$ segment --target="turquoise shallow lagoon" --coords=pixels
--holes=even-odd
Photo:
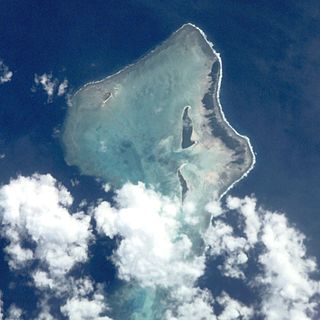
[[[178,259],[189,266],[204,265],[204,252],[203,234],[209,225],[211,214],[205,207],[211,201],[217,200],[235,183],[245,176],[252,168],[255,160],[249,140],[235,131],[224,117],[219,100],[219,93],[222,75],[222,64],[219,54],[215,52],[203,32],[192,24],[186,24],[169,37],[165,42],[133,64],[114,74],[100,81],[88,83],[76,92],[72,98],[64,126],[63,137],[66,159],[69,164],[78,166],[83,174],[94,176],[111,185],[112,189],[120,189],[127,183],[136,184],[140,183],[175,202],[180,203],[180,211],[174,219],[179,226],[172,238],[173,244],[180,248],[184,238],[190,244],[190,249]],[[129,281],[119,287],[110,299],[115,319],[162,319],[165,312],[175,301],[173,289],[167,286],[151,286]],[[191,291],[197,276],[187,275],[185,284]]]
[[[39,319],[43,310],[49,313],[45,318],[61,319],[88,318],[100,320],[110,317],[114,319],[167,319],[162,315],[169,310],[176,319],[227,319],[219,314],[223,308],[229,313],[234,301],[224,308],[223,292],[256,311],[249,320],[277,317],[283,319],[320,319],[318,286],[309,280],[315,276],[319,281],[319,267],[309,275],[310,255],[320,258],[319,182],[320,178],[319,91],[320,71],[318,2],[274,1],[253,3],[234,1],[145,1],[55,1],[46,2],[5,0],[0,2],[1,49],[0,58],[13,74],[12,80],[0,85],[0,128],[1,188],[9,185],[16,204],[19,193],[10,184],[20,175],[29,180],[31,187],[39,185],[33,174],[50,175],[57,181],[57,190],[63,184],[75,200],[68,211],[71,216],[80,210],[90,217],[93,236],[88,244],[88,258],[85,263],[77,263],[72,271],[61,280],[48,281],[48,287],[40,287],[32,280],[36,270],[46,271],[46,261],[34,259],[20,270],[10,268],[14,257],[8,254],[9,237],[5,232],[7,225],[1,225],[0,292],[0,311],[5,319]],[[219,56],[209,50],[212,86],[205,95],[202,104],[207,107],[181,106],[174,124],[183,140],[177,145],[184,153],[180,160],[164,153],[162,157],[174,159],[173,170],[160,164],[160,156],[154,156],[154,173],[149,170],[148,178],[155,181],[150,174],[165,179],[158,171],[162,168],[177,189],[172,188],[175,199],[167,192],[176,207],[183,201],[185,205],[169,222],[180,227],[173,229],[165,222],[163,213],[151,211],[144,200],[137,209],[132,208],[132,201],[138,199],[134,191],[167,190],[164,186],[131,184],[131,202],[127,205],[114,199],[128,173],[122,172],[114,178],[106,160],[103,171],[86,174],[79,164],[70,166],[64,161],[65,155],[61,147],[61,129],[67,113],[71,113],[63,96],[49,97],[40,84],[35,87],[34,76],[50,75],[53,83],[68,80],[67,92],[73,103],[73,112],[81,117],[74,92],[87,83],[104,79],[132,63],[132,73],[142,62],[142,57],[155,48],[188,20],[202,28],[221,55],[223,70],[220,100],[227,119],[234,128],[249,137],[257,156],[257,162],[253,171],[221,199],[223,206],[229,197],[238,197],[248,204],[254,193],[257,202],[256,213],[261,223],[256,244],[252,250],[246,234],[246,219],[242,212],[232,209],[212,218],[210,247],[204,258],[201,231],[206,229],[210,215],[196,200],[201,193],[200,179],[188,178],[186,170],[192,166],[196,174],[200,163],[191,157],[193,149],[200,150],[199,130],[195,128],[195,113],[213,108],[221,75]],[[25,196],[27,203],[19,207],[19,212],[27,217],[19,220],[20,246],[35,252],[46,244],[52,248],[53,241],[50,237],[34,242],[34,235],[52,229],[51,219],[58,211],[45,209],[51,197],[22,186],[20,199]],[[98,230],[91,206],[100,206],[101,202],[111,202],[110,217],[126,217],[122,225],[116,218],[117,235],[113,238]],[[234,137],[234,133],[223,119],[221,127],[213,116],[210,125],[212,136],[220,139],[227,149],[236,151],[235,138],[228,139],[224,128]],[[180,281],[192,289],[208,290],[213,298],[205,310],[204,302],[192,290],[177,303],[178,293],[171,283]],[[87,276],[106,299],[90,294],[77,297],[75,280],[83,281]],[[74,231],[59,219],[54,236],[63,239],[57,248],[65,248],[67,239]],[[194,284],[186,278],[189,271],[201,269],[204,260],[206,269]],[[68,300],[79,303],[70,316],[60,312]],[[110,126],[112,134],[118,125],[104,119],[99,112],[98,120],[104,129]],[[93,153],[87,152],[83,159],[92,163],[88,168],[93,171],[97,164]],[[173,56],[172,66],[192,67],[194,60],[186,66],[178,55]],[[145,172],[145,160],[139,149],[138,140],[132,140]],[[103,98],[109,108],[116,97],[106,91]],[[70,285],[64,296],[57,296],[52,284],[61,291],[61,286]],[[199,46],[193,42],[196,38],[207,47],[198,34],[189,42],[186,50]],[[205,192],[201,201],[206,203],[216,189],[208,186],[209,197]],[[105,193],[100,182],[112,183],[113,191]],[[154,154],[160,136],[152,141],[146,140]],[[227,276],[231,271],[244,273],[243,280]],[[107,219],[106,212],[100,212],[106,226],[112,226],[112,219]],[[1,222],[5,212],[8,218],[12,209],[1,206]],[[287,216],[287,227],[279,219],[278,211]],[[242,264],[245,257],[241,252],[248,256],[247,264],[234,265],[240,256]],[[83,128],[88,135],[94,124],[89,122]],[[47,217],[39,220],[39,211],[30,208],[33,204]],[[274,247],[270,247],[270,229],[274,235]],[[113,154],[110,150],[103,155],[108,162]],[[203,314],[194,314],[192,307],[204,310]],[[111,136],[108,131],[101,139],[109,142]],[[33,232],[26,234],[33,216]],[[302,244],[303,236],[295,231],[300,230],[305,236],[305,249]],[[146,280],[156,282],[156,286],[146,286]],[[192,198],[197,207],[191,216]],[[238,156],[246,148],[238,144]],[[14,306],[21,308],[22,316],[18,316]],[[164,88],[165,82],[159,81],[156,88]],[[161,59],[162,66],[168,66],[168,59]],[[119,139],[127,128],[122,124]],[[184,238],[192,247],[182,246]],[[101,142],[101,150],[111,145]],[[142,78],[148,69],[140,68]],[[79,138],[78,148],[86,140]],[[63,250],[65,256],[73,253],[68,250]],[[129,93],[129,85],[121,93]],[[236,169],[236,162],[230,162],[232,168]],[[172,285],[164,288],[164,280]],[[124,157],[115,157],[120,164]],[[171,136],[172,126],[166,129]],[[217,169],[210,161],[210,169]],[[143,128],[149,122],[144,118]],[[129,250],[119,252],[127,245]],[[201,225],[195,223],[203,217]],[[87,87],[94,91],[94,84]],[[95,114],[93,109],[86,116]],[[228,182],[222,176],[220,182]],[[170,232],[171,239],[164,238]],[[318,310],[312,316],[313,307]]]
[[[248,140],[235,132],[223,118],[218,99],[219,84],[221,73],[221,61],[199,29],[190,24],[186,24],[161,45],[134,64],[100,81],[87,84],[74,95],[64,128],[63,139],[68,164],[79,166],[83,173],[101,178],[115,187],[119,188],[126,182],[136,183],[140,181],[152,186],[165,195],[176,196],[181,195],[181,181],[185,181],[187,190],[185,195],[188,199],[199,200],[200,196],[208,200],[214,196],[219,196],[235,181],[239,179],[252,166],[254,159]],[[189,124],[189,139],[194,142],[185,148],[188,133],[184,113],[187,113]]]

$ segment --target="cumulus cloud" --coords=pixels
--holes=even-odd
[[[67,79],[64,80],[64,81],[59,84],[58,89],[58,96],[62,96],[67,92],[68,86],[69,84]]]
[[[67,79],[64,79],[60,84],[58,79],[53,77],[52,73],[45,73],[41,75],[35,74],[34,77],[34,82],[36,86],[32,88],[32,91],[36,91],[39,86],[45,91],[48,97],[47,103],[48,101],[48,103],[52,102],[55,95],[60,96],[64,96],[67,92],[68,86],[69,84]]]
[[[13,73],[14,72],[10,71],[8,66],[4,64],[4,63],[0,58],[0,84],[2,84],[11,81],[13,76]]]
[[[262,222],[260,215],[256,211],[256,198],[245,197],[244,199],[240,199],[235,197],[227,197],[227,205],[228,209],[232,210],[239,209],[245,220],[244,231],[246,235],[248,243],[252,246],[258,241],[258,234],[260,230]]]
[[[222,313],[218,316],[218,320],[247,320],[251,319],[254,313],[253,309],[234,299],[224,292],[217,298],[217,302],[223,307],[223,309]]]
[[[41,75],[40,76],[36,74],[35,73],[34,80],[35,84],[38,86],[40,85],[42,88],[46,93],[48,97],[48,102],[52,102],[52,99],[57,86],[57,80],[53,78],[52,74],[47,74],[45,73]]]
[[[11,180],[9,184],[0,188],[1,235],[9,241],[9,245],[5,249],[9,257],[9,264],[11,268],[16,269],[25,266],[28,261],[32,259],[39,259],[52,275],[62,275],[68,272],[76,263],[86,261],[87,257],[88,243],[91,237],[90,224],[90,217],[81,212],[70,214],[68,211],[73,201],[72,197],[65,187],[57,183],[55,179],[49,174],[45,175],[34,174],[30,177],[19,176],[17,179]],[[24,246],[29,242],[29,247]]]
[[[213,302],[213,298],[211,294],[206,290],[200,290],[200,289],[181,287],[176,293],[179,303],[176,308],[167,311],[165,316],[167,320],[185,320],[196,319],[213,320],[217,320],[212,307]]]
[[[170,320],[198,319],[213,320],[248,320],[257,315],[261,315],[268,320],[315,319],[318,304],[316,300],[320,294],[320,283],[311,277],[317,269],[316,261],[307,255],[303,234],[290,225],[285,215],[258,207],[254,197],[228,197],[224,206],[216,202],[205,207],[213,215],[212,222],[203,236],[207,255],[221,258],[222,263],[219,267],[224,276],[237,278],[258,290],[262,300],[257,302],[255,310],[223,292],[215,297],[207,290],[196,287],[197,280],[205,272],[205,253],[194,250],[191,235],[185,231],[186,214],[195,214],[195,206],[191,204],[181,204],[180,200],[166,197],[140,183],[136,185],[128,183],[115,193],[113,208],[108,202],[100,201],[92,211],[98,233],[111,238],[117,238],[117,247],[113,253],[113,261],[118,271],[119,278],[128,282],[133,281],[143,287],[167,289],[168,298],[165,319]],[[38,319],[52,319],[48,295],[50,291],[61,298],[60,312],[70,320],[85,319],[109,320],[108,314],[109,310],[102,288],[89,278],[71,276],[70,271],[76,264],[88,261],[88,245],[92,237],[90,222],[91,217],[80,211],[71,214],[72,197],[68,191],[51,176],[36,174],[30,177],[19,176],[0,188],[1,236],[8,240],[6,250],[9,266],[13,270],[33,266],[28,271],[36,288],[46,293],[47,300],[43,298]],[[252,278],[248,278],[246,265],[250,262],[258,266],[257,274]],[[5,314],[18,316],[22,311],[13,305]],[[231,213],[236,220],[227,218]]]
[[[162,195],[140,183],[136,185],[128,183],[116,192],[114,208],[108,202],[102,202],[93,210],[99,232],[111,238],[120,237],[119,244],[113,255],[113,260],[118,270],[119,277],[126,281],[135,280],[141,286],[167,288],[168,298],[171,302],[165,314],[166,320],[187,320],[191,319],[222,320],[249,319],[253,313],[252,309],[224,293],[216,299],[207,290],[196,287],[196,280],[204,273],[205,263],[205,256],[193,254],[191,240],[184,232],[181,224],[182,216],[194,211],[194,207],[190,204],[183,204],[177,199],[171,199]],[[247,257],[243,252],[244,248],[249,247],[247,239],[233,236],[231,227],[222,223],[217,223],[213,232],[207,234],[212,243],[217,243],[210,253],[217,255],[227,251],[232,253],[229,258],[230,273],[236,272],[232,267],[237,264],[231,260],[237,256],[237,263],[243,263],[247,262]],[[217,203],[208,207],[220,216],[223,210]],[[214,302],[220,305],[222,312],[219,316],[215,314],[213,306]],[[217,232],[218,236],[213,235]]]
[[[135,279],[143,286],[158,286],[169,287],[184,283],[192,284],[204,272],[205,262],[204,256],[194,256],[191,249],[192,245],[191,241],[187,235],[178,231],[180,227],[178,217],[181,207],[178,199],[170,199],[159,194],[151,189],[147,189],[144,184],[140,183],[138,185],[126,184],[115,194],[116,207],[112,207],[106,202],[102,202],[95,210],[94,215],[97,223],[97,227],[100,232],[111,238],[117,235],[121,237],[120,243],[113,256],[113,260],[118,269],[119,278],[127,281]]]
[[[248,261],[247,252],[249,248],[247,238],[235,236],[232,226],[229,225],[221,221],[217,220],[212,222],[212,225],[208,229],[204,236],[205,241],[209,249],[210,255],[215,257],[219,256],[223,256],[224,261],[220,268],[225,276],[236,278],[246,278],[241,268],[244,264]]]
[[[238,226],[242,226],[243,237],[236,236],[232,227],[218,218],[213,220],[212,226],[208,229],[205,239],[211,254],[224,257],[224,263],[221,270],[225,276],[240,276],[245,280],[244,272],[246,259],[252,261],[260,266],[262,272],[253,280],[252,285],[261,291],[262,299],[259,311],[267,320],[314,319],[318,305],[316,300],[320,293],[320,283],[312,278],[312,274],[317,268],[316,260],[311,257],[307,256],[306,248],[304,244],[305,237],[296,229],[289,225],[287,218],[281,213],[273,212],[257,207],[255,197],[246,197],[242,199],[235,197],[227,197],[226,209],[237,211],[239,221]],[[259,245],[260,252],[257,256],[251,249]],[[240,254],[244,259],[238,259]]]
[[[18,320],[22,319],[23,311],[22,309],[13,304],[9,307],[8,314],[6,318],[6,320]]]
[[[8,256],[8,263],[12,270],[25,268],[30,275],[36,288],[44,293],[39,304],[40,312],[36,319],[54,319],[49,303],[50,297],[55,296],[62,300],[61,312],[70,320],[83,319],[91,319],[110,320],[105,314],[107,309],[102,290],[96,287],[95,283],[86,277],[77,279],[70,275],[71,269],[77,264],[86,262],[88,258],[88,245],[92,238],[90,221],[92,217],[81,212],[70,213],[73,199],[67,189],[59,183],[49,174],[45,175],[34,174],[30,177],[19,176],[0,188],[0,201],[1,235],[9,242],[5,249]],[[12,319],[18,319],[19,309],[12,306],[9,311],[12,315]]]
[[[258,241],[258,237],[262,223],[261,217],[256,211],[256,199],[247,197],[243,199],[232,197],[228,197],[226,203],[226,207],[222,208],[220,203],[216,202],[210,203],[207,206],[207,210],[212,213],[212,223],[209,227],[204,236],[204,239],[209,249],[209,253],[215,257],[219,256],[223,257],[223,264],[219,267],[224,275],[229,277],[246,279],[244,271],[248,260],[249,251],[255,246]],[[240,220],[238,226],[242,229],[243,236],[235,235],[234,228],[229,224],[220,219],[231,210],[238,210],[244,223]]]
[[[65,304],[60,308],[63,315],[69,318],[67,319],[74,320],[90,319],[99,320],[110,320],[112,319],[105,315],[108,310],[104,295],[102,294],[100,289],[95,287],[93,282],[88,278],[84,278],[76,280],[73,284],[72,289],[73,293],[67,300]]]
[[[173,293],[174,294],[178,302],[172,310],[168,310],[165,316],[167,320],[187,320],[192,319],[215,320],[250,320],[254,314],[254,310],[253,309],[234,299],[224,292],[215,299],[208,290],[196,288],[181,287]],[[218,314],[214,311],[213,304],[219,305],[221,310]]]
[[[85,319],[100,320],[111,320],[111,318],[106,315],[109,311],[109,309],[101,286],[95,284],[92,280],[87,277],[79,278],[70,277],[65,278],[63,283],[59,284],[62,286],[64,295],[59,297],[60,299],[60,310],[61,314],[59,317],[63,316],[67,319],[72,320],[81,320]],[[49,301],[51,296],[47,293],[49,292],[44,290],[44,294],[39,304],[40,313],[37,315],[37,319],[49,320],[58,318],[57,316],[52,314],[51,305]]]
[[[83,297],[73,297],[67,300],[66,304],[61,307],[61,312],[71,320],[93,319],[98,320],[110,320],[109,317],[102,315],[106,312],[106,307],[103,294],[96,294],[90,299]]]
[[[44,298],[43,301],[40,302],[40,306],[39,307],[40,311],[36,319],[39,320],[55,320],[52,314],[51,314],[49,305],[47,304],[47,300],[46,302]]]
[[[262,231],[261,239],[265,247],[265,252],[259,257],[259,261],[264,268],[265,272],[263,276],[259,279],[260,283],[266,286],[262,307],[262,312],[266,315],[266,319],[275,320],[291,319],[289,320],[308,319],[313,319],[312,315],[319,306],[320,283],[312,280],[311,275],[317,268],[316,261],[306,255],[306,249],[303,243],[305,237],[297,230],[289,226],[287,220],[284,215],[267,212],[264,217],[264,223]]]

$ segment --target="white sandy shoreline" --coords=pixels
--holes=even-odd
[[[219,199],[223,198],[235,185],[248,175],[250,171],[254,168],[256,161],[256,157],[254,153],[252,145],[249,138],[248,137],[237,132],[238,131],[234,128],[232,126],[226,118],[221,105],[220,100],[220,96],[221,84],[223,75],[222,60],[219,53],[214,49],[214,44],[210,41],[208,40],[206,35],[202,29],[191,23],[186,23],[188,24],[184,24],[181,28],[186,25],[190,25],[194,27],[194,28],[198,30],[211,49],[213,53],[217,58],[218,59],[220,68],[219,71],[218,85],[216,95],[217,93],[217,100],[220,112],[224,121],[236,135],[246,140],[247,143],[249,147],[252,157],[252,163],[250,167],[243,174],[240,178],[236,180],[220,195]]]
[[[199,32],[212,51],[213,55],[218,59],[219,65],[219,74],[217,88],[216,92],[215,92],[220,114],[221,114],[223,120],[228,127],[232,130],[234,134],[241,138],[245,140],[248,146],[251,153],[252,162],[249,168],[236,180],[220,195],[220,199],[224,196],[239,182],[248,175],[250,171],[254,168],[256,161],[256,157],[253,150],[250,140],[248,137],[237,132],[232,126],[226,118],[221,105],[220,100],[220,96],[221,84],[223,75],[222,60],[219,53],[214,49],[214,44],[208,40],[206,35],[202,29],[191,23],[186,23],[173,33],[170,37],[178,32],[187,25],[191,26]],[[115,73],[104,78],[100,80],[88,82],[77,90],[73,95],[73,97],[90,85],[95,85],[103,82],[117,75],[126,71],[138,63],[136,62],[128,65],[123,68]],[[162,45],[159,45],[140,58],[138,62],[142,61],[154,53]]]

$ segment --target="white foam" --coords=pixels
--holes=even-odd
[[[250,171],[254,168],[256,161],[256,157],[251,143],[249,138],[248,137],[237,132],[237,130],[230,124],[226,118],[221,105],[220,100],[220,96],[221,84],[223,75],[222,60],[219,53],[213,48],[214,44],[210,41],[208,40],[206,35],[203,30],[191,23],[187,23],[180,28],[182,28],[186,25],[190,25],[198,30],[211,49],[214,54],[217,58],[218,59],[220,68],[219,71],[218,86],[216,94],[217,94],[217,100],[219,108],[220,111],[223,119],[228,126],[232,129],[235,134],[244,139],[247,141],[252,157],[252,163],[251,165],[246,172],[244,172],[242,176],[238,179],[236,180],[221,194],[220,199],[224,196],[239,182],[248,175]]]
[[[219,200],[223,197],[239,182],[248,175],[250,171],[254,168],[256,162],[256,158],[250,139],[246,136],[241,134],[234,128],[232,126],[226,118],[221,105],[220,100],[220,96],[221,84],[223,75],[222,60],[219,53],[214,49],[214,44],[208,40],[206,35],[202,29],[191,23],[186,23],[173,33],[174,36],[177,33],[187,25],[191,26],[199,32],[212,51],[214,55],[218,60],[219,64],[219,71],[218,84],[216,94],[219,110],[221,114],[223,120],[236,135],[246,141],[252,156],[252,162],[250,167],[236,180],[220,195]],[[100,80],[88,82],[75,92],[74,96],[89,86],[101,83],[114,76],[126,71],[137,63],[135,62],[126,66],[117,72],[106,77]],[[139,60],[139,62],[145,60],[157,50],[161,46],[158,46],[150,51]]]

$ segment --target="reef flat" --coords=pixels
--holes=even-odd
[[[183,198],[193,200],[203,197],[207,199],[224,193],[226,189],[245,174],[252,166],[254,158],[248,139],[238,134],[225,120],[220,105],[218,95],[222,71],[220,57],[213,49],[200,29],[190,24],[186,24],[173,34],[169,39],[135,63],[117,73],[97,82],[90,83],[81,88],[72,98],[72,106],[69,110],[64,127],[63,142],[66,152],[66,159],[69,164],[78,166],[84,174],[91,175],[102,178],[116,187],[120,187],[126,182],[136,183],[140,181],[153,186],[162,193],[168,195],[180,195],[183,182]]]
[[[147,187],[179,204],[178,214],[174,217],[175,233],[170,235],[172,246],[178,252],[172,255],[173,260],[180,259],[178,265],[192,266],[191,274],[181,275],[183,285],[192,291],[194,284],[204,269],[205,251],[203,236],[210,223],[211,214],[207,207],[208,203],[221,197],[238,181],[242,179],[254,166],[255,158],[248,138],[237,133],[226,120],[219,101],[219,95],[222,76],[222,63],[220,57],[202,31],[192,24],[186,24],[170,36],[165,42],[133,64],[100,81],[89,83],[78,90],[71,99],[71,106],[68,111],[62,137],[66,160],[69,164],[78,166],[83,174],[100,178],[118,190],[128,183],[137,184],[141,182]],[[160,319],[164,319],[164,315],[173,305],[177,305],[176,296],[179,289],[173,284],[152,286],[129,281],[115,290],[110,299],[115,319]],[[170,261],[161,261],[160,265],[153,267],[161,274],[166,274],[164,270],[157,270]],[[181,246],[186,248],[181,252]]]

